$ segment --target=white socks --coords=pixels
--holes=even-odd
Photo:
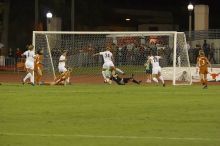
[[[154,77],[153,76],[152,80],[157,83],[158,83],[158,79]]]
[[[31,73],[29,73],[24,77],[23,81],[24,83],[27,79],[32,77]],[[30,80],[31,80],[31,79],[30,78]]]
[[[70,78],[69,76],[66,80],[67,83],[70,83]]]
[[[106,72],[104,71],[102,71],[102,74],[105,81],[106,79]]]
[[[159,78],[164,85],[164,80],[162,76],[159,77]]]
[[[31,83],[34,83],[34,75],[32,73],[30,79]]]
[[[117,68],[116,67],[116,72],[121,74],[125,74],[124,73],[121,69]]]
[[[153,77],[152,80],[157,83],[159,82],[157,78],[155,77]],[[164,85],[164,80],[162,76],[159,77],[159,78]]]

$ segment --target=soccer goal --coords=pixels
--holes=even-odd
[[[99,52],[104,51],[107,46],[112,48],[112,52],[114,57],[114,62],[115,66],[123,70],[126,74],[134,73],[136,77],[145,81],[145,70],[144,65],[150,53],[161,56],[160,64],[162,68],[162,73],[165,79],[172,81],[173,85],[190,85],[192,82],[190,66],[185,34],[181,32],[170,31],[166,32],[161,31],[153,32],[84,32],[40,31],[33,31],[33,44],[35,47],[35,51],[42,49],[43,51],[43,62],[44,66],[43,73],[44,73],[43,80],[48,81],[52,81],[58,74],[58,64],[60,56],[63,50],[68,50],[67,62],[67,66],[73,69],[73,75],[80,78],[96,78],[98,75],[101,79],[101,70],[103,61],[100,56],[93,57],[92,54]]]

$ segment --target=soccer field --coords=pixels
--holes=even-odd
[[[159,86],[149,85],[151,86],[141,85],[127,85],[123,86],[99,84],[80,84],[63,87],[64,86],[39,86],[33,87],[29,85],[8,84],[0,86],[0,145],[3,146],[92,146],[151,146],[220,146],[220,93],[219,86],[211,86],[206,90],[201,89],[201,86],[196,85],[190,86],[168,86],[164,88]]]

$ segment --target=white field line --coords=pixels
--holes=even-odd
[[[167,140],[174,140],[191,141],[220,141],[220,137],[219,139],[215,138],[197,138],[181,137],[155,137],[139,136],[115,136],[99,135],[79,135],[63,134],[38,134],[22,133],[0,133],[0,136],[26,136],[43,137],[71,137],[88,138],[95,138],[112,139],[150,139]]]

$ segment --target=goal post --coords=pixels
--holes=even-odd
[[[59,58],[63,50],[68,50],[67,62],[67,66],[73,69],[73,74],[78,77],[87,76],[90,78],[101,76],[100,70],[103,63],[101,56],[96,57],[92,57],[92,54],[104,51],[107,46],[111,46],[114,59],[115,66],[122,69],[127,73],[133,73],[144,82],[145,78],[144,64],[150,54],[163,56],[159,64],[162,66],[162,74],[165,80],[171,80],[173,85],[191,85],[192,82],[190,65],[185,35],[183,32],[169,31],[155,31],[113,32],[76,32],[54,31],[33,31],[33,44],[35,47],[35,51],[42,49],[44,53],[43,54],[44,74],[43,81],[52,81],[57,74],[58,76],[58,66]]]

